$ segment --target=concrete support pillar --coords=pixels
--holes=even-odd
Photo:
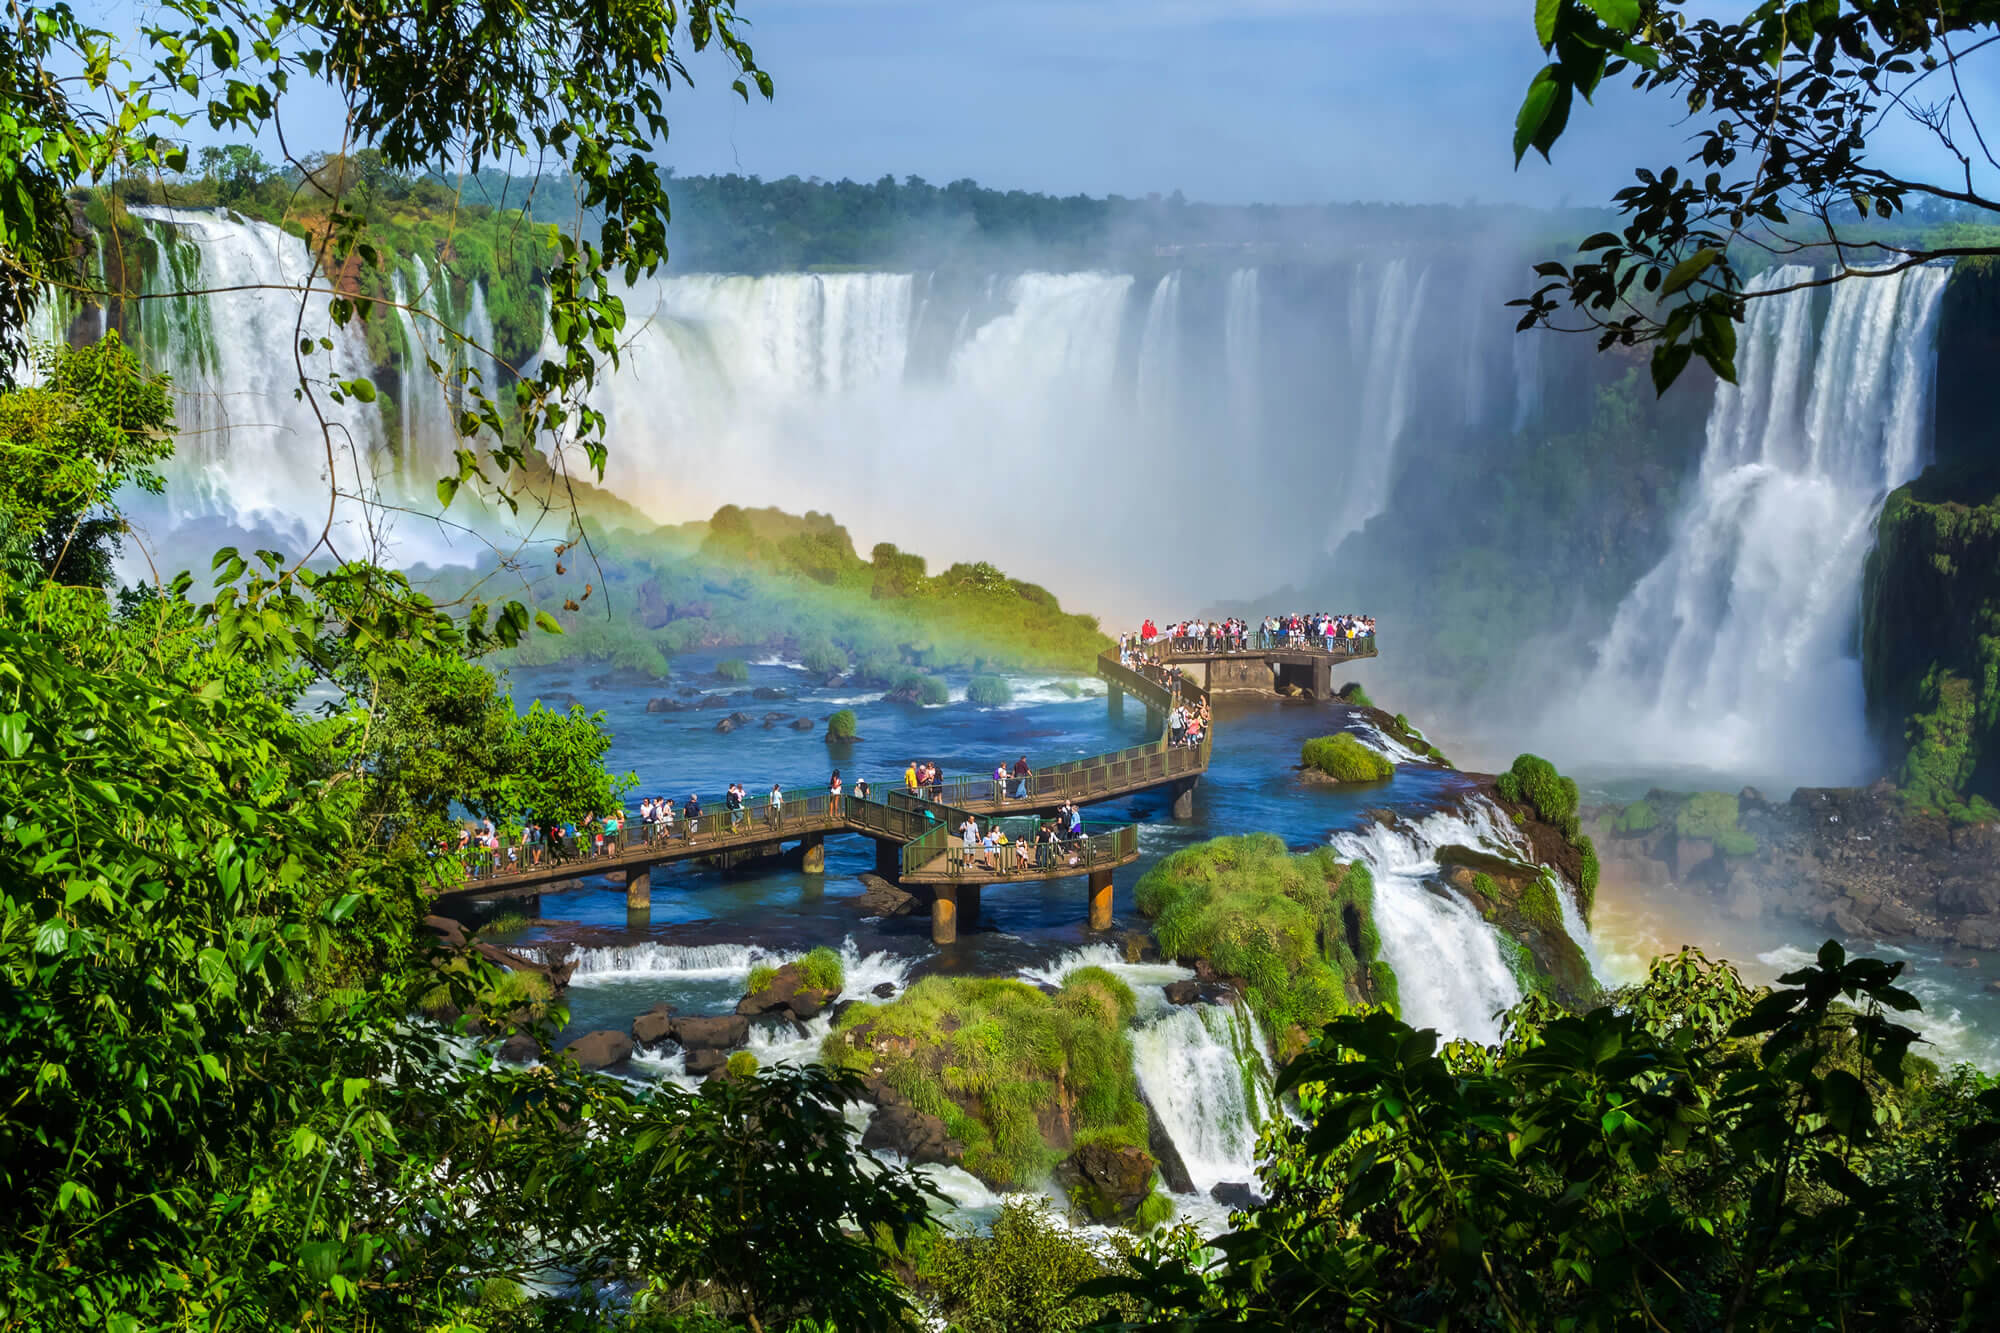
[[[1314,662],[1313,673],[1313,691],[1316,700],[1323,701],[1330,699],[1333,695],[1332,676],[1333,667],[1330,659],[1322,658]]]
[[[1113,877],[1110,869],[1092,871],[1088,877],[1089,929],[1100,931],[1110,929],[1112,922],[1113,890]]]
[[[935,885],[931,907],[932,923],[932,936],[934,943],[941,945],[954,943],[957,938],[957,886],[949,883]]]
[[[980,914],[981,896],[983,885],[977,884],[966,884],[959,887],[957,897],[960,917],[968,925],[978,920]]]
[[[639,866],[628,871],[626,881],[628,911],[650,911],[651,875],[653,866]]]
[[[1120,686],[1110,685],[1107,697],[1110,717],[1122,719],[1124,702],[1124,691]]]
[[[900,845],[887,839],[876,839],[875,844],[875,864],[874,873],[886,879],[893,881],[899,877],[901,869]]]
[[[1173,817],[1177,819],[1187,819],[1192,817],[1194,812],[1193,792],[1195,783],[1191,778],[1175,785],[1172,809]]]
[[[823,874],[825,866],[824,835],[814,834],[806,837],[802,842],[802,870],[808,874]]]

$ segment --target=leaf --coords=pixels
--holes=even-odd
[[[1703,248],[1679,263],[1668,273],[1661,288],[1662,296],[1672,295],[1685,289],[1720,258],[1721,251],[1713,248]]]
[[[561,635],[565,632],[560,624],[550,614],[545,611],[538,610],[535,614],[534,621],[535,625],[544,632],[555,635]]]
[[[1584,0],[1585,4],[1607,25],[1628,36],[1638,29],[1640,21],[1640,0]]]
[[[24,756],[28,747],[27,715],[22,713],[0,715],[0,749],[8,758],[18,760]]]
[[[1665,344],[1656,347],[1652,355],[1650,370],[1657,395],[1663,395],[1672,385],[1685,368],[1692,356],[1692,348],[1685,344]]]
[[[1535,141],[1554,108],[1560,86],[1557,81],[1557,67],[1552,64],[1543,67],[1534,77],[1517,114],[1514,142],[1515,159],[1517,168],[1526,151]]]
[[[1562,7],[1563,0],[1537,0],[1535,14],[1536,34],[1541,47],[1546,51],[1554,41],[1557,19]]]
[[[437,483],[436,490],[441,506],[448,509],[460,484],[457,478],[447,477],[440,479]]]

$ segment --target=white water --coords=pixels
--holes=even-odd
[[[570,985],[585,986],[652,978],[676,981],[746,981],[752,969],[760,965],[781,966],[804,957],[803,951],[775,951],[752,945],[726,944],[682,946],[645,943],[634,945],[584,948],[573,952],[575,966]],[[851,936],[840,947],[844,985],[836,1000],[872,998],[872,989],[886,981],[900,992],[921,957],[877,951],[862,956]],[[525,946],[519,952],[541,959],[547,951]]]
[[[1440,882],[1435,853],[1444,846],[1461,845],[1519,855],[1519,848],[1489,803],[1479,802],[1465,814],[1437,812],[1414,822],[1370,825],[1360,831],[1336,833],[1331,842],[1341,857],[1366,863],[1376,885],[1373,914],[1385,959],[1397,974],[1403,1019],[1415,1028],[1436,1028],[1443,1036],[1493,1043],[1501,1036],[1496,1016],[1522,999],[1520,986],[1504,957],[1494,928],[1468,903]]]
[[[1837,284],[1821,328],[1813,328],[1813,291],[1802,291],[1755,300],[1739,342],[1739,387],[1718,384],[1699,473],[1668,555],[1626,596],[1602,645],[1594,673],[1567,714],[1565,750],[1610,764],[1661,763],[1739,774],[1768,774],[1773,782],[1855,783],[1873,776],[1856,642],[1860,576],[1883,498],[1919,470],[1925,457],[1937,311],[1949,270],[1926,266],[1888,277]],[[1804,268],[1781,268],[1752,281],[1754,290],[1789,285],[1810,276]]]
[[[1278,1110],[1271,1088],[1271,1065],[1267,1044],[1246,1001],[1233,1004],[1171,1006],[1162,1016],[1133,1030],[1134,1074],[1179,1152],[1197,1191],[1204,1195],[1220,1182],[1256,1184],[1256,1144],[1259,1130]]]

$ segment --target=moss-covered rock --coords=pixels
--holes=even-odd
[[[880,1099],[901,1104],[942,1123],[964,1168],[995,1187],[1021,1189],[1045,1183],[1058,1163],[1084,1147],[1145,1153],[1148,1125],[1133,1073],[1128,1027],[1135,1005],[1130,989],[1097,969],[1073,973],[1055,996],[1012,978],[926,977],[888,1004],[857,1004],[843,1011],[822,1049],[827,1063],[861,1072]]]
[[[1597,1000],[1598,987],[1580,947],[1564,927],[1558,895],[1565,891],[1546,868],[1517,861],[1475,848],[1448,846],[1438,850],[1437,859],[1449,884],[1466,898],[1495,928],[1522,989],[1546,994],[1574,1009],[1586,1008]]]
[[[1309,777],[1343,783],[1366,783],[1386,780],[1394,776],[1395,766],[1391,761],[1363,744],[1351,734],[1343,732],[1330,736],[1314,738],[1305,742],[1301,750],[1302,767]]]
[[[1579,892],[1579,906],[1587,921],[1592,910],[1601,868],[1594,844],[1582,830],[1578,788],[1574,781],[1559,774],[1548,760],[1526,752],[1518,756],[1509,770],[1493,778],[1493,793],[1529,839],[1536,861],[1556,868]]]
[[[967,698],[970,703],[983,707],[996,707],[1011,703],[1013,699],[1013,692],[1010,683],[1003,677],[992,674],[973,675],[968,685]]]
[[[1177,852],[1150,869],[1135,889],[1139,910],[1151,920],[1163,955],[1187,962],[1204,961],[1219,974],[1236,979],[1282,1057],[1293,1055],[1327,1020],[1367,1004],[1394,1004],[1393,975],[1380,959],[1380,941],[1373,922],[1373,882],[1365,866],[1339,862],[1327,848],[1295,855],[1273,834],[1218,838]]]
[[[849,709],[841,709],[829,716],[825,738],[830,743],[848,742],[857,739],[857,721],[855,713]]]

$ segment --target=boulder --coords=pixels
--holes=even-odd
[[[943,1119],[917,1110],[905,1099],[877,1079],[868,1082],[868,1093],[877,1103],[878,1108],[862,1137],[861,1147],[867,1151],[896,1153],[911,1165],[932,1164],[955,1165],[963,1159],[964,1145],[950,1136]]]
[[[1129,1221],[1150,1193],[1158,1164],[1152,1154],[1136,1147],[1114,1148],[1101,1144],[1090,1144],[1076,1150],[1056,1166],[1054,1174],[1073,1204],[1098,1223]]]
[[[701,692],[699,688],[694,686],[683,686],[678,689],[677,693],[685,698],[689,698],[699,695]]]
[[[1208,1191],[1212,1201],[1234,1210],[1249,1211],[1264,1202],[1251,1185],[1239,1182],[1221,1182]]]
[[[801,717],[796,719],[789,724],[790,728],[796,731],[811,731],[815,725],[811,719],[806,717]]]
[[[1148,1124],[1148,1147],[1159,1163],[1161,1178],[1167,1189],[1173,1193],[1186,1194],[1195,1192],[1195,1186],[1178,1148],[1150,1100],[1141,1088],[1139,1096],[1146,1113]]]
[[[632,1025],[631,1034],[636,1044],[641,1047],[658,1046],[672,1037],[674,1020],[672,1007],[661,1002],[635,1019]]]
[[[859,878],[864,885],[864,890],[856,902],[863,916],[876,917],[897,917],[917,911],[921,905],[918,899],[881,876],[864,872]]]
[[[688,1016],[675,1018],[672,1025],[672,1038],[688,1050],[726,1050],[741,1046],[747,1041],[749,1026],[748,1018],[737,1015],[722,1016]]]
[[[660,696],[649,699],[645,712],[650,713],[657,713],[679,711],[683,710],[686,706],[678,701],[665,696]]]
[[[601,1070],[630,1058],[635,1048],[632,1039],[625,1033],[612,1030],[601,1030],[588,1033],[568,1043],[563,1049],[586,1070]]]
[[[762,719],[767,727],[775,723],[787,720],[790,715],[782,711],[768,711]]]
[[[745,715],[738,713],[722,719],[713,728],[715,732],[723,734],[731,733],[743,724],[737,720]]]
[[[565,988],[575,967],[574,961],[568,959],[566,947],[551,947],[545,963],[476,939],[471,947],[489,961],[511,970],[538,973],[549,983],[552,991],[559,992]]]
[[[804,1021],[816,1016],[835,999],[835,991],[801,988],[798,964],[788,963],[778,969],[769,984],[763,989],[744,996],[736,1006],[736,1013],[747,1017],[780,1014]]]
[[[436,915],[430,915],[425,918],[423,924],[425,930],[434,936],[443,947],[454,950],[464,948],[468,942],[462,924],[454,919]]]
[[[1205,981],[1195,978],[1170,983],[1164,987],[1165,997],[1169,1003],[1175,1005],[1232,1003],[1235,998],[1234,992],[1227,986],[1219,982]]]
[[[782,700],[789,697],[789,691],[781,688],[765,686],[761,686],[751,689],[751,698],[761,701],[769,701]]]
[[[685,1071],[689,1076],[704,1077],[717,1073],[726,1066],[728,1055],[720,1049],[690,1048],[685,1051]]]
[[[892,999],[896,993],[896,988],[893,983],[885,981],[877,984],[871,991],[874,996],[881,999]]]
[[[1953,939],[1961,947],[1990,950],[2000,949],[2000,917],[1969,917],[1959,921],[1955,927]]]
[[[822,687],[830,689],[838,687],[845,683],[845,677],[840,673],[836,672],[828,674],[822,682]]]
[[[721,694],[715,694],[703,698],[698,706],[701,709],[729,708],[732,702],[728,696]]]
[[[525,1064],[532,1063],[540,1057],[540,1046],[534,1037],[525,1033],[517,1033],[505,1039],[500,1045],[497,1052],[497,1058],[502,1061],[517,1064]]]

